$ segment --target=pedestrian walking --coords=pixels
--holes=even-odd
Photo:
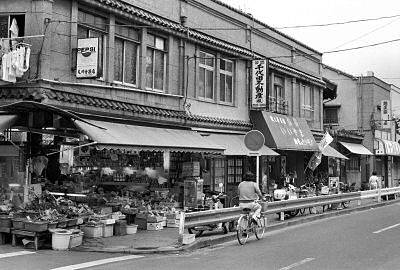
[[[372,174],[369,179],[369,185],[371,190],[373,189],[377,189],[379,186],[380,188],[379,179],[377,175],[376,171],[373,171]]]

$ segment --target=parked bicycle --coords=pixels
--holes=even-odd
[[[254,233],[256,237],[257,240],[263,239],[262,238],[265,232],[266,226],[266,221],[265,217],[262,213],[259,219],[258,217],[257,223],[253,222],[252,216],[250,215],[251,211],[252,210],[248,208],[244,208],[237,222],[237,237],[239,244],[244,245],[247,241],[249,237],[250,234]],[[261,202],[257,200],[256,202]]]

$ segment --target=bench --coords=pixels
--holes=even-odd
[[[34,242],[35,250],[38,250],[39,239],[42,238],[46,238],[50,236],[51,234],[49,231],[39,232],[26,231],[26,230],[13,229],[11,230],[12,238],[12,246],[15,246],[16,244],[16,238],[19,237],[30,237],[34,238]]]

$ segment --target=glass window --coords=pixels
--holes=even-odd
[[[137,85],[137,72],[138,58],[139,44],[134,41],[139,41],[139,34],[137,30],[127,26],[121,24],[117,24],[116,29],[116,33],[119,36],[123,36],[123,38],[116,37],[115,42],[115,50],[114,77],[114,81],[120,82],[125,84]]]
[[[208,99],[214,99],[214,67],[215,57],[212,55],[204,52],[200,52],[199,71],[198,97]]]
[[[243,169],[243,159],[241,158],[229,158],[228,161],[228,173],[227,182],[230,183],[239,183],[242,181]]]
[[[220,101],[225,102],[232,103],[233,101],[233,62],[228,60],[221,59],[220,62]]]
[[[304,85],[302,85],[303,107],[302,105],[304,117],[307,119],[313,119],[314,107],[314,92],[312,87]]]
[[[156,36],[149,33],[147,41],[147,46],[148,44],[146,55],[146,88],[154,90],[164,90],[165,86],[166,54],[165,47],[165,39]]]
[[[18,36],[25,36],[24,30],[25,26],[25,15],[2,15],[4,16],[0,16],[0,38],[9,38],[10,36],[11,31],[9,30],[11,26],[14,19],[18,27]],[[1,49],[8,51],[8,50],[13,44],[11,40],[7,41],[9,42],[4,42],[0,44],[0,45],[6,47]],[[0,58],[0,62],[1,64],[1,60]]]
[[[327,124],[338,124],[338,108],[325,108],[324,111],[324,123]]]
[[[78,39],[83,38],[99,38],[98,63],[98,77],[102,77],[105,73],[105,69],[106,65],[105,63],[106,45],[106,41],[107,33],[101,30],[107,30],[107,26],[106,22],[107,22],[105,18],[90,14],[83,11],[78,11]]]

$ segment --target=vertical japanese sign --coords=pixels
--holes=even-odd
[[[266,59],[261,59],[257,60],[252,60],[252,87],[251,96],[252,94],[251,103],[251,109],[259,109],[266,108],[267,96],[267,84],[268,68]]]
[[[381,103],[381,111],[382,129],[387,129],[391,128],[390,117],[390,105],[389,100],[382,100]]]
[[[77,63],[76,78],[89,78],[97,76],[98,58],[98,38],[87,38],[83,39],[78,39],[77,58]]]

